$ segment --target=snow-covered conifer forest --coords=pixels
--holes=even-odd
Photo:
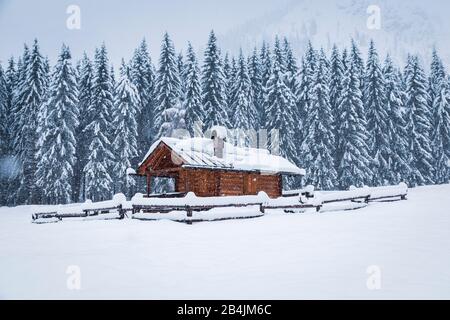
[[[140,182],[127,174],[127,168],[135,168],[155,140],[162,136],[169,136],[177,129],[185,129],[191,133],[208,129],[215,124],[247,130],[279,130],[279,150],[282,155],[308,172],[303,181],[289,181],[290,188],[309,183],[322,190],[345,189],[352,185],[382,186],[405,182],[411,187],[424,185],[448,183],[450,178],[450,78],[437,50],[433,51],[430,67],[423,64],[424,57],[411,54],[403,66],[394,63],[390,56],[379,56],[376,43],[371,42],[367,53],[362,53],[355,41],[350,41],[347,47],[334,46],[330,52],[310,43],[302,55],[295,55],[287,38],[276,36],[271,43],[263,42],[248,55],[241,51],[234,55],[221,49],[215,34],[211,30],[201,57],[190,43],[184,53],[174,46],[169,34],[163,34],[158,61],[152,61],[146,39],[137,45],[131,60],[114,67],[109,59],[107,46],[103,43],[91,54],[75,57],[68,46],[62,45],[57,61],[49,61],[38,40],[24,45],[23,53],[0,65],[0,120],[1,184],[0,205],[49,204],[109,199],[118,191],[130,195],[140,189]],[[204,128],[196,128],[200,120]],[[251,144],[247,138],[243,143]]]

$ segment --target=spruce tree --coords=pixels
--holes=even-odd
[[[131,197],[135,189],[136,183],[134,177],[128,175],[127,169],[132,167],[132,161],[137,155],[137,141],[138,131],[136,119],[139,113],[140,105],[139,97],[136,88],[131,80],[131,71],[122,58],[120,70],[120,77],[117,85],[115,107],[113,115],[114,139],[112,146],[115,156],[115,161],[113,169],[115,177],[116,191],[121,192]]]
[[[330,104],[332,111],[335,116],[337,115],[337,109],[339,104],[340,96],[342,93],[342,82],[344,74],[344,68],[339,51],[335,44],[332,49],[331,57],[330,62]]]
[[[6,77],[5,73],[1,64],[0,65],[0,160],[7,154],[9,142],[9,132],[8,121],[9,123],[8,114],[8,86]]]
[[[365,72],[364,61],[361,55],[360,49],[359,48],[354,39],[352,39],[351,42],[351,47],[349,57],[353,62],[356,72],[358,78],[360,82],[360,89],[362,93],[364,90]]]
[[[38,112],[41,107],[45,97],[45,91],[47,83],[45,61],[39,50],[39,45],[36,39],[30,52],[26,47],[23,57],[16,97],[14,100],[14,113],[17,118],[14,123],[15,139],[14,143],[17,155],[21,165],[21,171],[19,184],[16,196],[17,202],[23,204],[31,204],[39,202],[39,192],[36,186],[35,172],[36,170],[36,161],[35,157],[38,138],[36,132],[37,126]]]
[[[223,67],[219,49],[217,45],[217,39],[213,31],[211,31],[204,57],[204,62],[202,70],[202,101],[205,112],[205,118],[204,129],[208,129],[214,125],[221,125],[226,127],[230,127],[230,122],[228,116],[228,111],[226,107],[225,82],[223,71]]]
[[[9,172],[9,187],[8,204],[13,205],[19,204],[18,191],[20,185],[22,168],[21,165],[21,160],[19,155],[20,151],[20,147],[16,144],[20,133],[18,130],[19,126],[18,127],[19,118],[17,115],[16,117],[10,116],[11,140],[12,142],[11,146],[12,160]],[[23,53],[18,59],[15,71],[11,70],[12,74],[9,74],[10,83],[15,83],[11,90],[11,115],[14,114],[18,115],[20,113],[21,109],[20,99],[21,89],[25,80],[26,72],[26,65],[23,61],[28,61],[29,53],[29,48],[25,43]]]
[[[255,125],[255,129],[259,129],[261,122],[261,115],[264,111],[263,106],[264,108],[262,81],[262,67],[259,55],[257,49],[255,47],[251,56],[249,57],[248,62],[249,75],[251,84],[252,92],[252,99],[256,110],[255,119],[256,120]]]
[[[7,192],[8,180],[6,172],[5,163],[9,148],[10,142],[10,136],[8,104],[8,86],[5,74],[2,66],[0,63],[0,189],[1,187],[0,196],[0,206],[5,205],[7,201],[8,196]]]
[[[358,70],[353,60],[348,61],[348,69],[344,77],[343,84],[342,98],[339,107],[339,126],[338,130],[340,138],[337,153],[339,164],[337,172],[339,184],[341,188],[346,189],[352,185],[360,187],[369,181],[371,176],[371,172],[369,166],[369,156],[368,152],[366,127],[364,115],[361,118],[357,111],[362,109],[362,94],[360,90],[360,86]]]
[[[12,125],[15,118],[13,115],[13,103],[14,93],[16,89],[17,85],[17,74],[16,65],[14,59],[10,58],[8,62],[8,66],[5,73],[5,84],[6,88],[5,105],[6,106],[5,113],[3,116],[4,121],[4,126],[6,127],[7,141],[5,146],[4,153],[7,157],[11,157],[13,154],[13,138],[14,138]],[[7,175],[9,179],[11,177],[10,172]]]
[[[243,55],[242,50],[240,50],[235,78],[232,91],[232,108],[234,112],[233,124],[236,131],[236,138],[238,145],[245,146],[256,146],[256,137],[252,134],[255,132],[256,122],[256,109],[252,97],[252,88],[250,78],[248,72],[247,63]]]
[[[198,136],[203,132],[200,124],[203,120],[204,114],[203,106],[201,102],[201,94],[200,71],[193,47],[189,42],[188,46],[186,59],[186,63],[184,71],[184,77],[186,81],[186,87],[184,99],[184,108],[186,111],[185,117],[186,127],[191,136]]]
[[[318,58],[318,64],[313,79],[311,97],[311,107],[309,112],[307,121],[308,127],[304,128],[307,133],[303,142],[302,153],[304,157],[303,162],[307,172],[307,184],[313,185],[320,190],[328,190],[333,188],[336,182],[337,174],[334,165],[334,161],[333,157],[335,140],[334,139],[333,125],[334,121],[330,102],[329,77],[330,76],[324,51],[322,50]]]
[[[443,63],[438,54],[436,48],[433,48],[432,57],[429,80],[428,84],[429,104],[432,110],[434,106],[434,101],[440,93],[441,85],[441,81],[445,80],[446,74],[445,69]]]
[[[296,93],[298,89],[298,81],[297,77],[299,72],[296,60],[292,51],[291,46],[286,37],[283,40],[283,49],[284,61],[286,69],[286,82],[291,91],[291,92]]]
[[[286,74],[287,70],[286,65],[286,60],[285,51],[282,46],[282,45],[278,36],[276,36],[274,42],[272,56],[272,61],[276,61],[279,66],[281,72],[283,76],[285,82],[287,83],[286,78]]]
[[[177,57],[177,67],[179,75],[180,81],[180,94],[179,92],[181,102],[183,103],[183,101],[186,89],[186,82],[184,76],[185,75],[184,70],[185,66],[184,59],[182,52],[180,52]]]
[[[339,124],[338,125],[339,117],[339,106],[341,98],[343,88],[344,68],[339,51],[335,44],[332,49],[331,57],[330,62],[330,81],[329,85],[330,93],[330,102],[331,112],[333,116],[334,123],[333,124],[333,132],[335,140],[335,144],[338,145],[339,143],[339,136],[338,132]],[[338,166],[338,158],[336,154],[333,155],[334,158],[335,168],[336,170]]]
[[[441,184],[450,182],[450,78],[444,77],[446,78],[441,79],[440,85],[436,87],[435,96],[433,107],[433,126],[431,138],[432,138],[432,149],[434,157],[433,168],[433,172],[434,174],[433,179],[435,183]]]
[[[371,165],[373,176],[372,185],[379,186],[389,184],[393,179],[389,161],[390,156],[392,152],[390,143],[392,140],[389,136],[388,118],[384,78],[379,61],[373,40],[370,43],[365,77],[364,96],[364,103],[367,114],[367,127],[369,135],[369,139],[368,143],[371,157],[373,160]]]
[[[161,47],[161,51],[157,76],[156,89],[156,100],[157,98],[156,112],[154,122],[155,129],[158,128],[158,133],[157,138],[165,136],[168,137],[172,135],[175,129],[179,129],[178,124],[180,120],[180,81],[174,46],[167,33],[165,33]]]
[[[89,131],[86,129],[93,119],[89,119],[89,115],[92,115],[89,109],[93,101],[93,68],[91,60],[88,57],[86,53],[84,53],[79,65],[79,72],[77,85],[78,91],[78,104],[77,108],[80,115],[76,132],[76,160],[74,168],[73,191],[73,197],[74,201],[83,201],[86,199],[85,184],[85,177],[84,168],[88,162],[89,152],[89,144],[85,143],[90,140]]]
[[[299,158],[298,162],[301,167],[305,166],[303,162],[304,157],[303,142],[306,138],[307,133],[305,128],[310,127],[311,124],[308,123],[308,115],[310,111],[311,105],[312,85],[316,68],[317,60],[317,52],[313,47],[311,42],[308,42],[308,45],[300,67],[299,83],[297,87],[297,91],[294,93],[296,101],[295,116],[295,123],[297,124],[294,130],[295,139],[297,142],[297,154],[299,154]]]
[[[269,134],[269,148],[272,153],[281,155],[296,164],[298,157],[297,158],[296,142],[293,129],[295,125],[294,118],[295,100],[294,95],[286,84],[284,74],[281,69],[280,61],[274,56],[272,59],[273,63],[270,77],[267,83],[265,102],[265,110],[267,117],[267,122],[266,127]],[[293,186],[294,182],[292,179],[286,179],[286,186],[289,188]]]
[[[268,93],[268,89],[267,84],[270,78],[271,73],[272,69],[272,65],[270,49],[266,42],[263,42],[260,53],[261,73],[261,93],[259,99],[262,104],[261,109],[259,115],[259,128],[263,129],[267,129],[266,126],[267,122],[265,105],[266,103],[265,99]]]
[[[39,137],[39,149],[37,153],[37,169],[36,173],[37,179],[36,183],[42,190],[44,203],[62,204],[71,202],[72,192],[72,186],[73,170],[75,163],[75,159],[76,143],[75,134],[78,123],[79,114],[78,109],[77,87],[75,75],[75,71],[71,63],[71,55],[68,47],[63,45],[58,61],[52,76],[49,90],[48,99],[41,109],[43,120],[37,130]]]
[[[86,135],[88,138],[85,142],[88,147],[88,160],[84,168],[86,197],[94,201],[98,201],[108,199],[112,196],[113,186],[111,175],[112,166],[114,162],[114,155],[111,151],[111,144],[110,140],[113,131],[111,114],[113,110],[113,103],[111,77],[109,71],[109,67],[106,46],[103,44],[100,49],[96,50],[94,62],[94,75],[92,87],[92,101],[87,111],[87,117],[90,121],[85,128]]]
[[[317,57],[317,53],[314,49],[311,42],[309,42],[305,55],[302,61],[301,69],[300,74],[300,82],[296,94],[297,104],[298,124],[296,132],[296,137],[300,146],[305,138],[306,132],[303,128],[309,127],[307,120],[308,114],[310,109],[312,89],[312,85],[316,67]]]
[[[234,58],[230,61],[228,53],[226,53],[223,62],[223,71],[225,86],[225,96],[226,106],[228,114],[228,118],[232,121],[233,114],[232,109],[232,89],[236,67]]]
[[[138,125],[138,157],[132,161],[135,166],[138,163],[148,150],[156,134],[154,124],[153,126],[154,110],[156,105],[155,92],[155,87],[156,77],[151,60],[146,41],[144,39],[134,53],[131,63],[131,68],[132,80],[138,92],[140,104],[139,113],[137,117]]]
[[[428,104],[429,96],[426,90],[426,80],[424,72],[419,62],[419,58],[415,56],[411,56],[408,60],[406,71],[406,94],[407,130],[409,134],[408,148],[409,150],[409,164],[411,169],[408,181],[411,186],[422,185],[432,183],[432,166],[433,160],[432,155],[430,134],[431,130],[431,113]]]
[[[397,184],[406,180],[409,175],[408,152],[408,134],[406,130],[406,123],[402,111],[404,107],[404,93],[401,87],[401,81],[399,78],[399,74],[394,65],[389,55],[388,55],[385,61],[383,69],[383,74],[385,81],[385,88],[387,119],[387,134],[391,151],[387,160],[391,177],[390,184]]]

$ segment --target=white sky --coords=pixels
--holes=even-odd
[[[218,34],[224,33],[236,26],[272,11],[288,0],[275,1],[265,0],[187,0],[146,0],[130,0],[126,1],[110,0],[41,0],[37,1],[13,0],[0,0],[0,60],[5,61],[12,54],[16,55],[22,51],[24,41],[30,44],[35,36],[40,40],[42,51],[54,62],[62,42],[68,43],[74,55],[79,57],[84,50],[91,54],[96,46],[105,41],[112,61],[117,64],[121,57],[129,58],[135,48],[143,37],[147,38],[153,58],[157,57],[163,33],[167,30],[175,42],[177,51],[185,49],[187,41],[191,41],[198,51],[206,43],[209,32],[213,27]],[[69,16],[66,12],[67,6],[74,4],[81,8],[81,30],[68,30],[65,22]]]
[[[419,28],[412,28],[413,24],[430,23],[436,30],[432,36],[425,32],[424,38],[434,37],[447,61],[450,61],[450,20],[447,16],[450,9],[450,1],[446,0],[297,0],[36,0],[0,0],[0,61],[4,64],[12,54],[16,56],[22,52],[24,42],[31,43],[35,37],[39,39],[42,51],[54,63],[63,42],[69,45],[75,58],[79,58],[84,50],[92,56],[94,49],[105,41],[111,60],[117,67],[122,57],[129,59],[143,37],[147,39],[154,62],[158,58],[161,39],[164,31],[168,31],[175,44],[177,52],[185,49],[188,41],[192,42],[198,53],[202,52],[210,30],[214,29],[219,37],[223,36],[221,44],[224,50],[235,50],[239,46],[252,46],[263,33],[271,37],[274,32],[283,33],[287,30],[294,35],[301,29],[301,24],[311,18],[317,18],[327,32],[333,30],[333,19],[339,19],[332,14],[331,8],[347,5],[366,20],[366,2],[380,5],[384,8],[385,3],[395,4],[396,21],[402,24],[407,39]],[[69,5],[78,5],[81,10],[81,30],[70,30],[65,26],[68,15],[65,11]],[[417,48],[421,50],[430,47],[428,43],[419,43],[413,38],[405,49]],[[425,20],[416,20],[415,16],[422,16],[427,13]],[[384,11],[386,18],[392,13]],[[305,5],[306,10],[300,6],[301,2]],[[346,15],[339,18],[347,21]],[[356,21],[349,19],[351,25]],[[412,30],[408,36],[407,28]],[[406,6],[415,7],[406,10]],[[320,16],[312,12],[320,12]]]

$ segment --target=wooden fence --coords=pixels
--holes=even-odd
[[[400,186],[373,188],[364,188],[346,191],[327,192],[310,194],[306,197],[290,195],[275,199],[269,199],[268,197],[254,196],[230,197],[228,203],[225,197],[218,197],[217,204],[213,198],[202,198],[193,196],[195,201],[191,202],[192,198],[181,198],[173,199],[173,204],[159,198],[140,198],[133,201],[125,201],[119,204],[109,201],[98,203],[93,203],[78,212],[67,212],[71,207],[65,208],[64,213],[58,212],[57,210],[33,213],[32,218],[33,222],[42,223],[47,219],[55,219],[59,221],[65,218],[83,218],[112,213],[117,213],[116,219],[123,219],[131,211],[131,218],[145,220],[156,220],[160,218],[151,217],[151,213],[166,214],[173,212],[185,212],[182,217],[173,220],[185,222],[189,224],[206,220],[201,218],[196,218],[193,212],[202,212],[218,208],[238,208],[254,206],[259,207],[259,212],[225,217],[220,215],[207,221],[217,220],[250,218],[264,215],[268,209],[280,209],[286,211],[305,209],[314,209],[319,213],[324,204],[343,202],[348,201],[367,204],[374,201],[391,201],[406,200],[407,186]],[[137,217],[137,213],[145,215],[149,213],[148,218]],[[306,198],[306,203],[301,200]],[[203,199],[204,204],[200,203]],[[298,193],[304,196],[306,194]]]

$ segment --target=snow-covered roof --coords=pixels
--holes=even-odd
[[[268,173],[279,173],[299,175],[304,175],[305,171],[281,156],[270,154],[268,150],[264,149],[241,147],[237,147],[227,142],[224,143],[224,149],[223,158],[219,158],[214,155],[212,139],[196,137],[196,138],[179,139],[175,138],[163,137],[155,142],[150,148],[143,160],[139,165],[142,165],[161,142],[165,144],[183,160],[182,167],[189,167],[219,169],[223,169],[239,171],[258,171]]]

